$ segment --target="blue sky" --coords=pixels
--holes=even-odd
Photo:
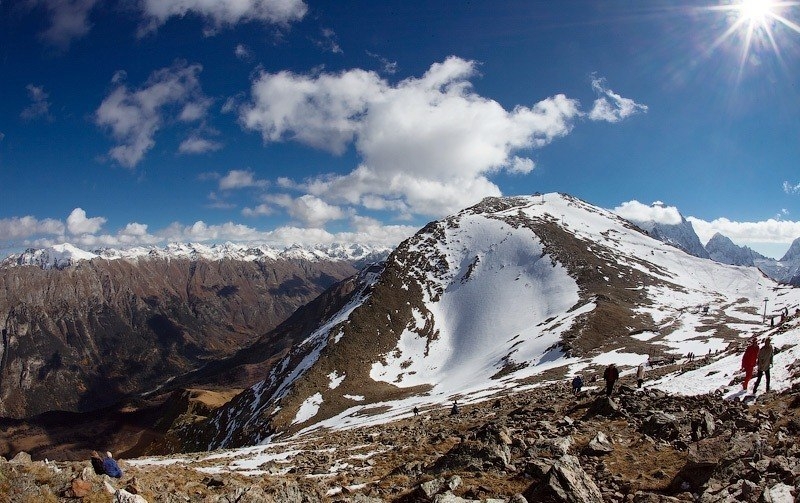
[[[259,0],[1,0],[0,15],[0,252],[67,242],[86,248],[162,244],[168,241],[299,243],[346,241],[394,245],[426,223],[490,196],[561,191],[632,217],[674,219],[677,210],[691,220],[703,242],[717,231],[778,259],[800,233],[800,88],[800,8],[796,2],[602,1],[597,0],[478,2]]]

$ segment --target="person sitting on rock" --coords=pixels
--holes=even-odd
[[[105,472],[103,466],[103,459],[100,454],[96,451],[92,451],[90,461],[95,473],[98,475],[102,475],[106,473]]]
[[[122,475],[122,471],[110,452],[106,452],[106,456],[102,459],[102,466],[105,474],[111,477],[116,478],[120,478]]]

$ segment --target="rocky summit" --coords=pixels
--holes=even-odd
[[[120,480],[94,474],[89,462],[32,461],[23,452],[10,461],[0,460],[0,501],[247,502],[513,502],[705,502],[792,503],[800,493],[800,448],[795,441],[800,431],[800,385],[781,393],[762,394],[753,402],[723,399],[719,394],[680,396],[645,387],[638,389],[632,377],[625,377],[610,398],[597,386],[590,386],[574,396],[566,383],[554,384],[473,404],[464,404],[454,416],[449,406],[430,407],[391,423],[337,431],[320,430],[272,445],[164,458],[145,458],[119,462],[125,472]],[[688,362],[663,367],[660,372],[674,372]]]

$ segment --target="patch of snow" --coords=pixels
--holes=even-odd
[[[317,414],[319,407],[323,402],[322,394],[318,392],[305,399],[291,424],[296,424],[304,422],[310,419]]]
[[[338,387],[346,377],[346,374],[339,376],[336,371],[332,371],[328,376],[330,380],[329,385],[329,389],[334,389]]]

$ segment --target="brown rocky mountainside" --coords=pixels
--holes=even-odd
[[[331,285],[357,272],[350,262],[292,259],[250,261],[161,258],[143,258],[136,260],[93,259],[59,270],[31,266],[0,268],[0,327],[4,328],[0,350],[0,417],[27,418],[50,411],[86,412],[108,406],[125,397],[151,391],[205,363],[230,356],[268,332]]]
[[[447,406],[431,407],[391,423],[340,431],[322,430],[273,445],[231,451],[120,461],[125,474],[118,480],[94,474],[88,461],[49,463],[31,460],[22,453],[8,463],[0,457],[0,502],[44,501],[227,502],[327,502],[576,503],[624,502],[628,503],[715,502],[790,503],[800,496],[800,447],[795,440],[800,432],[800,387],[760,396],[754,404],[725,400],[720,395],[676,396],[646,387],[637,390],[632,377],[624,377],[618,391],[608,398],[596,387],[572,396],[566,384],[554,384],[461,407],[459,414],[451,415]],[[677,366],[666,366],[664,372],[676,371]]]

